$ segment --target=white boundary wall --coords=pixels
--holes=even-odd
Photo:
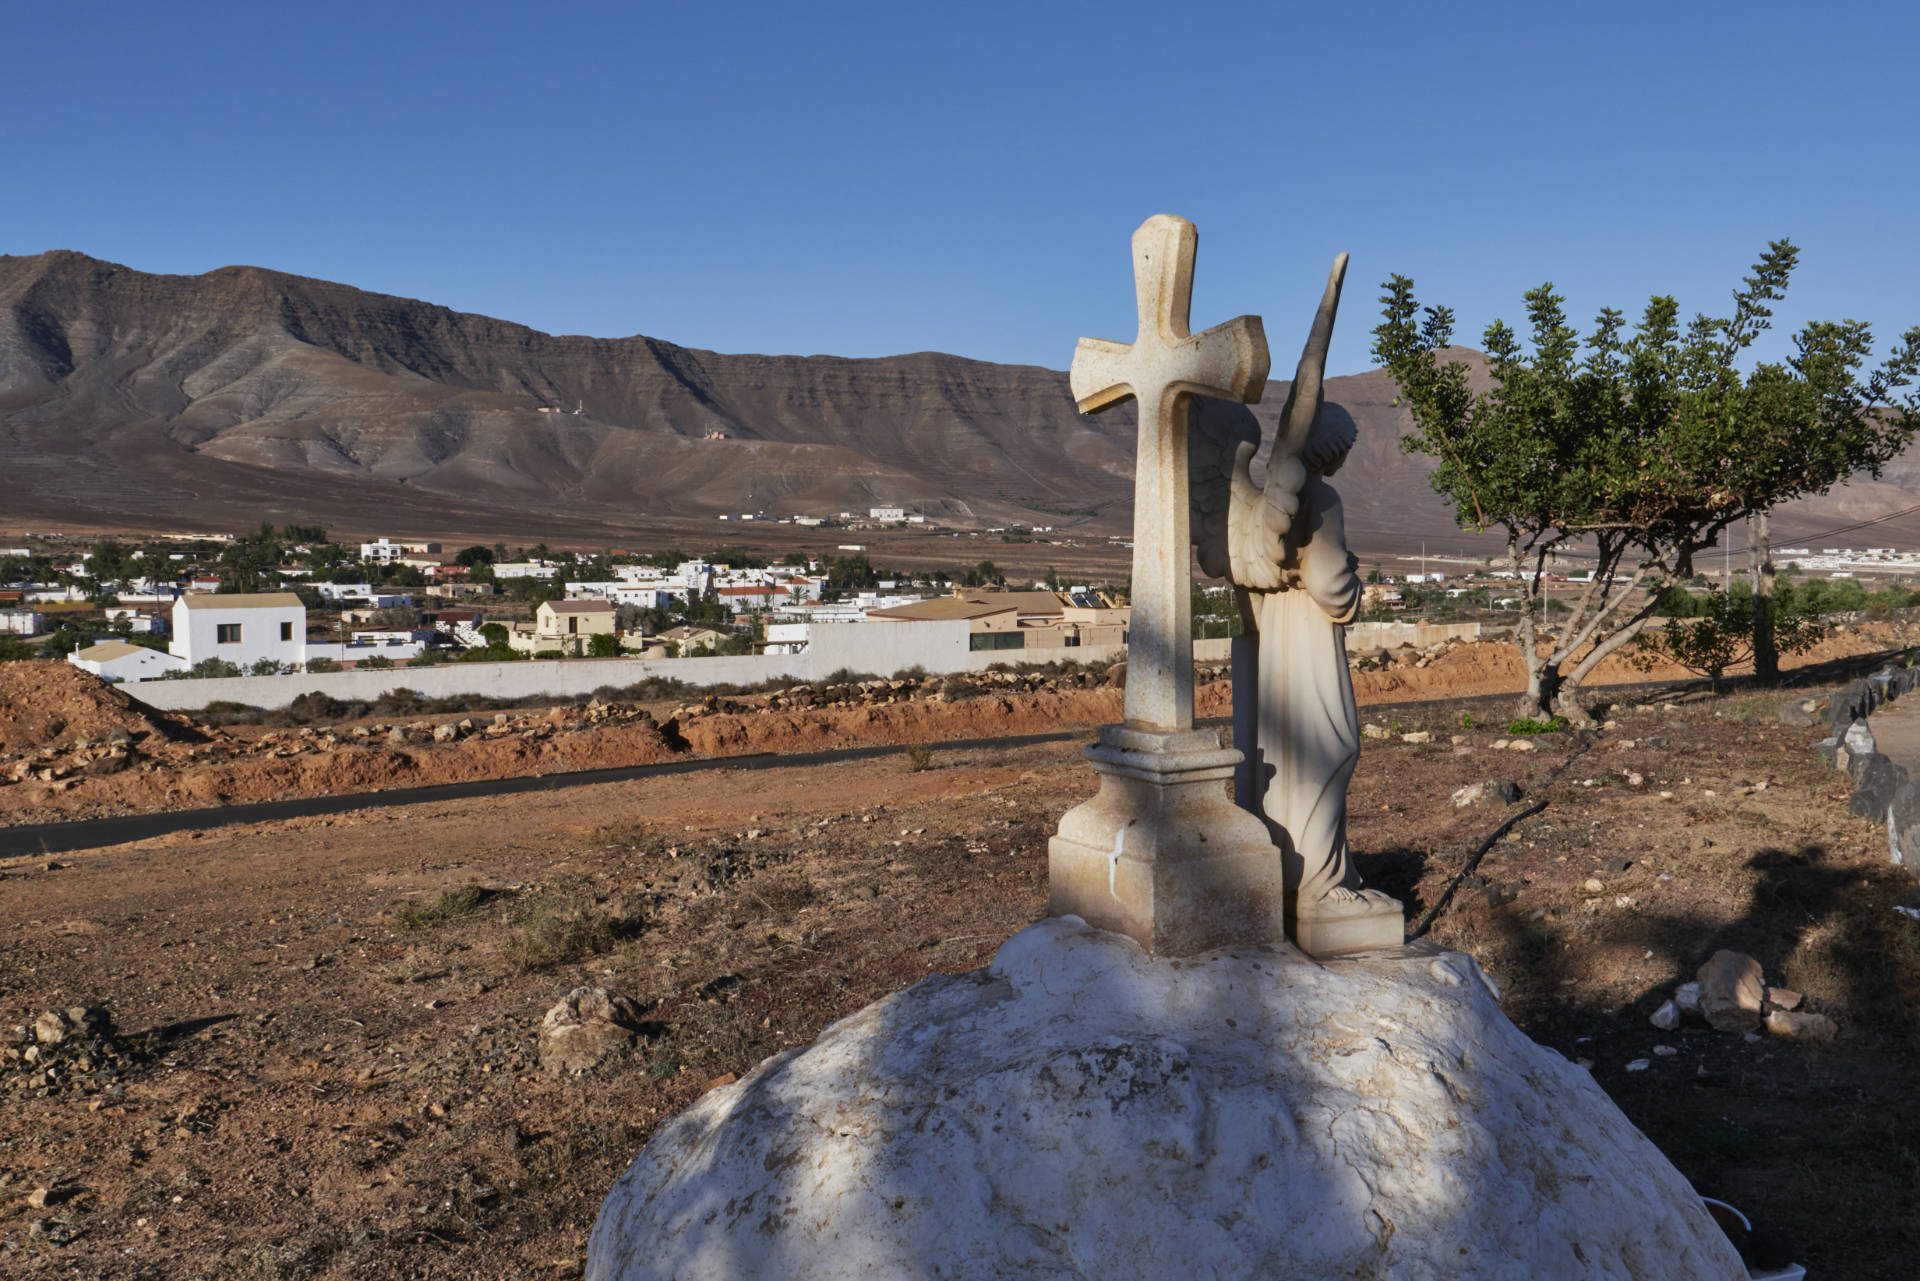
[[[504,699],[538,696],[567,697],[586,695],[603,686],[621,687],[650,678],[676,679],[692,686],[723,684],[749,685],[780,678],[798,683],[822,679],[841,669],[886,676],[917,665],[934,674],[984,670],[994,665],[1064,661],[1100,666],[1126,658],[1124,645],[968,652],[965,622],[847,624],[860,635],[837,636],[816,630],[813,651],[799,655],[709,656],[674,659],[612,658],[473,663],[293,675],[124,683],[118,688],[142,703],[161,710],[197,709],[219,700],[268,709],[285,707],[301,694],[317,690],[337,699],[370,701],[391,690],[410,689],[427,698],[475,695]],[[1229,640],[1195,640],[1195,661],[1228,662]]]
[[[1372,622],[1350,624],[1347,629],[1348,649],[1393,648],[1408,644],[1421,647],[1449,640],[1472,641],[1480,638],[1482,626],[1479,622],[1450,624]]]

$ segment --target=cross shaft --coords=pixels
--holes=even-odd
[[[1195,335],[1188,329],[1197,231],[1188,220],[1165,214],[1149,217],[1132,236],[1139,329],[1133,344],[1084,337],[1078,342],[1069,384],[1081,413],[1098,412],[1132,397],[1140,415],[1136,464],[1132,604],[1124,719],[1130,725],[1161,730],[1190,730],[1193,719],[1187,425],[1188,397],[1198,394],[1255,404],[1263,394],[1270,358],[1260,318],[1243,315]]]

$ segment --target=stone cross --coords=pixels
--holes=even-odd
[[[1129,936],[1154,956],[1184,956],[1231,944],[1270,944],[1285,940],[1283,863],[1262,819],[1233,805],[1226,786],[1243,754],[1223,746],[1217,730],[1193,728],[1190,529],[1187,424],[1192,395],[1255,402],[1264,390],[1269,354],[1259,318],[1244,316],[1195,336],[1188,331],[1196,229],[1183,219],[1162,215],[1148,219],[1132,237],[1140,330],[1133,344],[1081,339],[1069,379],[1080,411],[1095,412],[1132,396],[1139,410],[1131,630],[1124,724],[1105,726],[1085,754],[1101,782],[1096,795],[1067,813],[1049,844],[1049,912]]]
[[[1128,725],[1166,731],[1190,730],[1193,720],[1187,422],[1189,396],[1197,394],[1250,403],[1260,400],[1269,370],[1269,354],[1260,318],[1244,315],[1195,335],[1188,330],[1197,232],[1188,220],[1164,214],[1149,217],[1132,236],[1139,329],[1133,344],[1080,338],[1070,373],[1070,386],[1080,413],[1098,412],[1132,396],[1139,414],[1135,485],[1132,611],[1124,716]]]

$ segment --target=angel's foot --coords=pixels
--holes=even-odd
[[[1337,887],[1318,896],[1295,899],[1291,923],[1297,945],[1315,957],[1339,953],[1399,946],[1404,943],[1404,924],[1402,904],[1378,890]]]

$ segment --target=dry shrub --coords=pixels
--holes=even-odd
[[[374,966],[372,974],[383,982],[399,986],[447,977],[448,972],[438,958],[415,950],[410,950],[403,957]]]
[[[924,744],[911,744],[904,749],[904,755],[907,767],[910,772],[923,772],[932,768],[932,749]]]
[[[809,879],[799,873],[788,871],[761,875],[745,891],[746,895],[763,906],[776,918],[785,919],[816,900],[818,890]]]
[[[468,885],[457,889],[443,890],[431,901],[424,903],[405,903],[391,913],[396,923],[407,929],[424,929],[473,913],[492,897],[490,892],[477,885]]]
[[[597,850],[620,849],[645,849],[657,842],[646,824],[633,821],[620,821],[601,825],[588,833],[587,840],[589,847]]]
[[[556,896],[539,898],[529,903],[517,916],[514,927],[502,950],[507,961],[521,971],[540,970],[609,951],[632,933],[636,924],[624,910],[624,904],[601,906],[589,898]]]

